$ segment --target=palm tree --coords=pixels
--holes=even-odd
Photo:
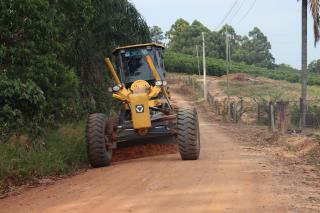
[[[320,38],[320,15],[319,11],[320,5],[320,0],[302,0],[302,62],[301,67],[302,65],[301,74],[301,96],[300,101],[301,99],[300,110],[300,128],[302,129],[304,128],[306,123],[307,101],[307,81],[308,77],[307,60],[307,24],[308,8],[308,4],[310,4],[310,7],[313,18],[314,24],[314,31],[315,47]]]

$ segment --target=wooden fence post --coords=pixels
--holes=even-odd
[[[282,101],[277,103],[278,112],[279,128],[281,134],[285,134],[287,132],[288,128],[288,118],[287,113],[288,115],[288,110],[289,102],[286,102]]]
[[[207,98],[208,96],[208,102],[210,106],[213,106],[213,103],[214,97],[208,92]]]
[[[275,122],[274,111],[274,107],[272,102],[271,101],[269,105],[269,109],[270,117],[269,115],[270,119],[270,128],[272,133],[275,133]]]
[[[239,121],[239,117],[238,108],[238,104],[239,103],[235,102],[235,120],[237,124]]]
[[[231,104],[230,102],[230,108],[231,118],[234,123],[237,123],[238,122],[237,109],[237,104],[236,102],[232,102]]]
[[[241,119],[244,112],[243,100],[241,97],[240,104],[239,116],[238,120],[239,119],[241,123],[242,120]]]
[[[261,106],[259,102],[257,105],[257,123],[260,124],[261,120]]]
[[[219,102],[217,101],[213,102],[215,103],[214,106],[215,104],[215,109],[217,114],[220,115],[220,111]]]
[[[229,113],[230,121],[231,119],[233,123],[234,121],[234,104],[235,103],[231,102],[229,104],[229,110],[228,115]]]
[[[229,121],[229,103],[226,97],[224,100],[223,106],[223,110],[222,114],[225,120],[225,121]]]

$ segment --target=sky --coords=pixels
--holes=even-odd
[[[263,33],[267,36],[272,46],[272,53],[276,60],[276,64],[285,63],[299,69],[301,66],[301,3],[296,0],[205,0],[160,0],[156,1],[144,0],[131,0],[150,26],[157,25],[165,32],[169,30],[171,26],[179,17],[191,22],[196,19],[212,30],[216,30],[219,25],[232,7],[235,1],[238,1],[224,23],[232,24],[238,34],[245,35],[256,26],[261,29]],[[312,16],[309,16],[308,23],[308,62],[316,59],[320,59],[320,41],[315,49],[314,47],[313,26]]]

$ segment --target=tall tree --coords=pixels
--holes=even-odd
[[[145,21],[131,2],[127,0],[26,0],[14,1],[10,0],[0,0],[0,87],[3,92],[0,95],[0,136],[9,134],[8,130],[15,131],[19,127],[30,127],[34,123],[40,123],[67,120],[72,120],[88,112],[98,111],[107,113],[110,109],[110,95],[106,91],[108,79],[102,72],[107,70],[103,64],[103,58],[111,55],[112,49],[117,46],[150,41],[149,29]],[[38,128],[30,128],[34,131]]]
[[[165,38],[165,37],[162,30],[159,26],[154,26],[150,27],[150,32],[151,40],[154,42],[159,43],[163,43],[163,42]]]
[[[259,28],[255,27],[251,32],[250,30],[248,37],[246,36],[242,38],[240,44],[239,48],[235,51],[233,59],[240,62],[242,61],[248,64],[254,64],[258,66],[270,68],[274,68],[274,62],[275,60],[270,51],[271,49],[271,45],[267,37],[263,34]]]
[[[308,77],[307,60],[307,26],[308,20],[307,22],[308,10],[308,2],[310,5],[314,23],[314,37],[315,45],[316,45],[320,38],[320,15],[319,10],[320,4],[320,0],[302,0],[302,54],[301,61],[302,59],[301,66],[301,90],[300,123],[300,128],[302,129],[304,128],[306,123],[307,101],[307,81]]]
[[[178,19],[171,27],[171,28],[166,34],[169,40],[170,40],[168,45],[170,50],[179,52],[187,54],[194,54],[195,52],[195,45],[201,43],[201,33],[204,32],[210,32],[210,30],[203,25],[203,24],[196,20],[191,24],[189,24],[186,20],[182,19]]]
[[[76,72],[80,79],[80,87],[81,95],[85,109],[92,112],[97,111],[104,111],[109,109],[110,100],[107,93],[105,93],[106,83],[105,75],[101,71],[106,69],[101,59],[107,56],[111,57],[112,49],[117,46],[148,42],[150,39],[149,29],[145,21],[132,3],[127,0],[91,0],[91,4],[94,9],[94,14],[85,30],[79,32],[73,40],[73,56],[72,64],[75,68]],[[70,12],[68,10],[66,14],[67,16]]]
[[[227,24],[223,26],[221,30],[217,31],[211,31],[200,22],[196,20],[190,24],[183,19],[178,19],[172,26],[170,30],[167,34],[169,40],[168,47],[169,45],[169,50],[181,53],[192,55],[196,55],[196,45],[200,45],[202,42],[201,32],[206,32],[206,56],[222,59],[226,59],[226,32],[228,33],[231,46],[231,52],[237,62],[244,62],[248,64],[254,64],[263,67],[274,68],[274,58],[271,53],[271,45],[267,37],[262,33],[260,29],[255,28],[250,32],[248,36],[242,37],[236,33],[233,27]]]
[[[177,20],[176,21],[173,25],[172,25],[170,29],[166,34],[167,38],[170,40],[168,44],[169,49],[176,51],[180,50],[184,47],[186,43],[185,38],[186,31],[189,29],[190,25],[187,21],[181,18]]]
[[[241,36],[237,35],[233,27],[229,25],[225,24],[218,32],[211,32],[207,37],[208,52],[208,56],[214,57],[216,58],[225,59],[226,57],[226,33],[228,33],[231,52],[233,54],[235,50],[239,48],[239,41]]]
[[[78,100],[78,79],[73,69],[62,62],[59,56],[65,52],[65,43],[60,43],[60,32],[62,32],[61,25],[65,21],[65,17],[58,11],[53,8],[48,1],[42,0],[23,0],[19,1],[2,0],[0,4],[0,32],[0,73],[5,73],[9,80],[14,79],[19,79],[23,82],[28,80],[34,82],[42,91],[46,100],[45,111],[45,116],[56,119],[63,119],[74,112],[75,107],[79,105]]]
[[[309,73],[310,72],[320,74],[320,59],[316,60],[315,60],[311,62],[308,66]]]

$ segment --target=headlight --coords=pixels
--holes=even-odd
[[[156,81],[155,84],[157,86],[162,86],[163,84],[163,82],[161,81]]]
[[[163,86],[166,86],[167,85],[167,81],[163,81]]]
[[[112,90],[113,92],[117,92],[121,90],[119,89],[121,89],[119,85],[117,85],[113,87]]]

